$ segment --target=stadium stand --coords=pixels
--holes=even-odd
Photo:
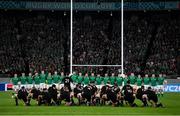
[[[1,11],[0,16],[0,45],[0,72],[3,73],[14,74],[11,72],[22,72],[28,70],[31,72],[39,72],[42,70],[46,70],[50,72],[59,71],[57,72],[63,71],[65,65],[64,63],[65,57],[64,53],[69,54],[69,42],[67,42],[67,46],[65,46],[66,42],[64,42],[65,39],[69,40],[69,37],[65,37],[69,34],[69,19],[64,19],[64,12],[51,12],[31,11],[33,12],[25,11],[20,11],[16,12],[10,11]],[[178,47],[177,43],[180,33],[179,26],[180,28],[180,18],[174,10],[170,13],[161,11],[162,16],[155,12],[150,12],[146,13],[142,12],[138,12],[135,14],[132,12],[126,12],[124,25],[125,29],[124,42],[125,56],[124,54],[125,62],[125,72],[128,73],[132,72],[139,73],[152,73],[159,74],[157,73],[176,74],[177,72],[176,60],[175,60]],[[74,57],[73,62],[75,64],[120,64],[120,24],[119,14],[113,11],[113,17],[110,16],[108,12],[99,13],[95,12],[87,14],[79,12],[75,14],[74,21],[74,28],[73,53]],[[98,68],[87,67],[92,72],[97,72],[104,69]],[[74,67],[77,70],[83,72],[82,68]],[[112,73],[113,70],[109,72],[107,68],[107,73]],[[66,61],[67,66],[69,61]],[[87,69],[83,71],[86,72]]]

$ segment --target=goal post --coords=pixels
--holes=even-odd
[[[124,10],[123,5],[124,7],[124,0],[121,0],[121,65],[87,65],[73,64],[73,0],[70,0],[70,74],[74,73],[73,72],[73,67],[121,67],[121,74],[124,74],[124,51],[123,53],[124,49],[124,45],[123,41],[124,37],[124,25],[123,27],[124,21],[123,22],[124,14]]]

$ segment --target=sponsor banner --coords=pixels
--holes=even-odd
[[[7,84],[5,83],[0,83],[0,91],[7,91]]]
[[[180,84],[168,84],[164,86],[164,92],[180,92]]]
[[[0,1],[0,9],[24,9],[41,10],[70,10],[70,3],[64,2],[33,2],[15,1]],[[175,9],[179,9],[179,6],[180,2],[175,1],[171,2],[160,2],[157,1],[153,2],[124,2],[124,9],[127,10],[164,10]],[[121,2],[111,2],[109,3],[103,2],[100,4],[99,4],[92,2],[93,3],[89,2],[88,3],[84,2],[74,2],[73,5],[73,9],[76,10],[87,10],[91,11],[100,10],[104,11],[115,10],[120,10],[121,6]]]

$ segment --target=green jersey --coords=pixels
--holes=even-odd
[[[123,78],[122,77],[118,77],[117,76],[116,81],[118,85],[118,86],[122,86]]]
[[[129,76],[130,84],[135,84],[136,80],[136,77],[134,76]]]
[[[39,76],[35,76],[34,78],[35,84],[40,84],[40,80]]]
[[[137,86],[141,86],[142,84],[142,78],[137,78]]]
[[[149,77],[144,77],[144,85],[149,85],[150,80]]]
[[[114,84],[116,78],[113,76],[112,76],[109,78],[111,85],[115,85]]]
[[[128,78],[126,77],[122,80],[124,81],[124,85],[127,85]]]
[[[52,78],[53,77],[49,76],[47,78],[47,84],[52,84]]]
[[[164,77],[158,77],[158,85],[163,85],[164,81]]]
[[[21,76],[20,78],[21,84],[26,84],[26,77],[25,76]]]
[[[157,79],[152,77],[151,80],[151,86],[156,86],[157,84]]]
[[[103,80],[99,77],[97,77],[96,80],[96,85],[101,85],[102,81]]]
[[[104,85],[106,85],[109,80],[109,77],[104,77],[104,81],[103,79]]]
[[[40,74],[40,83],[45,83],[46,79],[46,75],[44,74]]]
[[[71,76],[72,81],[74,82],[78,81],[77,80],[78,75],[75,74]]]
[[[96,80],[95,76],[90,76],[90,82],[94,82]]]
[[[86,86],[87,85],[89,84],[89,77],[84,77],[83,82]]]
[[[56,85],[59,81],[60,76],[58,75],[53,75],[52,79],[53,77],[53,83],[56,83]]]
[[[82,83],[83,79],[83,77],[82,76],[78,76],[77,81],[77,83]]]
[[[18,83],[19,79],[17,77],[13,77],[12,80],[13,85],[18,85]]]
[[[63,82],[62,81],[64,77],[65,76],[60,76],[59,78],[59,82]]]
[[[28,84],[32,84],[33,82],[32,76],[28,76],[27,79]]]

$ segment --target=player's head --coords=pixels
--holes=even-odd
[[[121,77],[121,74],[118,74],[118,77]]]
[[[138,78],[141,78],[141,75],[138,75]]]
[[[54,74],[57,75],[57,71],[55,71]]]
[[[56,85],[54,84],[51,86],[54,88],[56,88]]]
[[[44,71],[42,69],[41,74],[44,74]]]
[[[142,89],[144,90],[144,85],[142,85],[141,88]]]
[[[131,76],[134,76],[134,73],[131,73]]]
[[[38,73],[36,71],[35,75],[38,76]]]
[[[15,72],[14,77],[17,77],[17,74]]]
[[[73,74],[74,75],[77,73],[74,71]]]
[[[162,74],[159,74],[159,77],[162,77]]]
[[[155,74],[152,74],[153,79],[155,76]]]
[[[85,76],[88,77],[88,73],[86,73]]]
[[[61,76],[64,76],[64,72],[61,72]]]
[[[153,89],[149,86],[148,89],[149,90]]]
[[[23,86],[20,88],[23,90],[26,88]]]
[[[25,73],[22,73],[22,76],[25,76]]]
[[[29,74],[30,78],[32,75],[30,72]]]

